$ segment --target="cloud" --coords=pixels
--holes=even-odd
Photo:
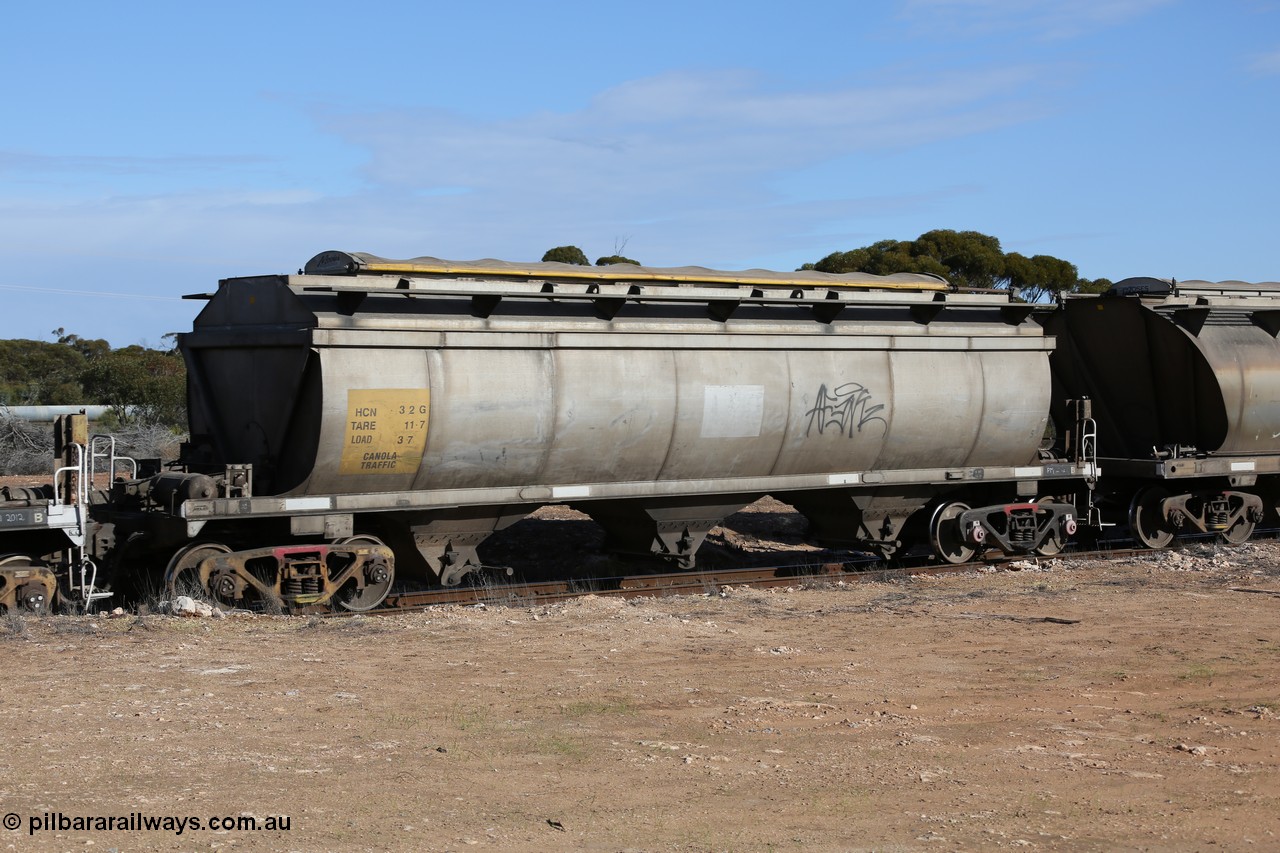
[[[1017,32],[1027,33],[1049,40],[1071,38],[1120,24],[1168,4],[1172,0],[1077,0],[1067,3],[1050,0],[903,0],[900,17],[922,28],[955,36],[986,36]]]
[[[207,159],[234,166],[241,158],[138,158],[7,155],[0,169],[36,169],[68,176],[85,169],[84,178],[66,179],[74,194],[0,197],[0,249],[14,259],[7,284],[79,290],[89,280],[122,292],[164,295],[209,290],[220,277],[291,271],[325,249],[359,250],[397,258],[426,254],[458,259],[492,256],[533,260],[551,245],[574,241],[594,256],[610,253],[615,241],[630,239],[627,253],[653,265],[695,263],[727,267],[814,259],[877,221],[931,209],[976,191],[961,174],[946,186],[912,184],[897,193],[867,159],[1032,121],[1053,109],[1042,85],[1055,69],[1023,65],[803,90],[782,89],[755,75],[736,71],[670,73],[632,81],[601,92],[574,112],[541,111],[489,121],[430,109],[317,115],[321,130],[354,146],[366,156],[358,182],[325,171],[308,173],[300,188],[242,189],[255,183],[234,170],[208,186],[172,191],[175,180],[123,181],[85,190],[94,173],[194,168]],[[112,340],[134,335],[136,300],[74,300]],[[0,320],[0,332],[54,310],[23,291],[29,310]],[[805,174],[807,190],[785,189],[796,174]],[[151,320],[163,332],[178,321]],[[179,316],[185,302],[163,316]]]
[[[1027,66],[962,72],[877,85],[834,87],[819,91],[777,91],[747,72],[675,72],[629,82],[600,93],[576,113],[541,112],[489,122],[444,112],[402,110],[360,115],[327,115],[322,119],[325,129],[370,152],[364,174],[373,193],[429,195],[432,209],[449,209],[471,223],[558,225],[564,229],[668,221],[706,211],[709,217],[730,216],[746,208],[774,217],[792,201],[770,189],[778,177],[866,152],[899,150],[990,131],[1042,117],[1049,108],[1028,91],[1047,74],[1046,69]],[[855,178],[825,194],[856,198],[864,194]],[[816,204],[811,211],[815,222],[825,214]]]
[[[1267,75],[1276,74],[1280,74],[1280,49],[1278,49],[1267,53],[1255,55],[1249,65],[1250,70],[1258,74]]]
[[[68,199],[0,200],[0,246],[65,255],[70,250],[108,263],[165,264],[178,260],[228,276],[297,265],[328,247],[410,255],[536,257],[556,240],[580,241],[591,253],[633,236],[632,249],[649,263],[728,263],[799,245],[837,224],[888,211],[923,210],[945,197],[972,191],[960,176],[954,186],[889,194],[855,155],[901,150],[1026,122],[1046,114],[1045,100],[1029,96],[1050,70],[1029,66],[989,69],[809,91],[779,90],[753,74],[735,71],[670,73],[628,82],[601,92],[575,112],[541,112],[487,121],[434,110],[399,110],[357,115],[327,113],[318,118],[323,129],[368,153],[360,190],[342,191],[316,181],[305,190],[189,189],[183,192],[88,195]],[[208,159],[237,163],[240,158],[22,157],[47,170],[181,168]],[[815,192],[783,191],[786,177],[803,170],[815,176]]]
[[[232,169],[266,163],[266,158],[250,156],[223,155],[217,156],[163,156],[155,157],[133,156],[55,155],[13,151],[0,151],[0,173],[29,174],[33,173],[115,175],[168,174],[177,171],[195,171],[213,169]]]

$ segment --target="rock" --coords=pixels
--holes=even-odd
[[[206,603],[195,600],[188,596],[179,596],[171,603],[171,612],[176,616],[207,618],[214,616],[214,608]]]

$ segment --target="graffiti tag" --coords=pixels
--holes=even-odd
[[[815,429],[819,435],[831,431],[851,437],[869,423],[876,421],[887,425],[886,419],[878,414],[885,409],[885,404],[874,404],[871,392],[859,383],[849,382],[829,390],[826,384],[819,386],[814,406],[804,414],[810,418],[805,433],[808,437]]]

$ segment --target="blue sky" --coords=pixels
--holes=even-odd
[[[294,270],[319,251],[344,248],[387,256],[535,260],[550,246],[576,243],[593,259],[619,248],[646,264],[785,269],[886,238],[910,239],[937,227],[995,234],[1007,250],[1066,258],[1086,276],[1280,280],[1280,0],[1075,0],[904,0],[877,2],[600,3],[224,2],[216,4],[128,3],[9,4],[0,75],[6,82],[0,133],[0,338],[47,338],[55,326],[124,346],[188,329],[198,305],[175,297],[212,290],[220,277]]]

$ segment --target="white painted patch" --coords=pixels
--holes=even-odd
[[[1246,462],[1232,462],[1230,466],[1230,471],[1255,471],[1256,463],[1252,461],[1248,461]]]
[[[588,497],[590,494],[590,486],[565,486],[563,487],[554,487],[551,489],[552,497],[558,499],[567,499]]]
[[[829,485],[841,485],[856,484],[860,482],[860,475],[855,473],[828,474],[828,481]]]
[[[706,385],[704,389],[704,407],[700,437],[709,438],[752,437],[760,436],[764,411],[764,385]]]
[[[1014,469],[1014,477],[1021,478],[1038,477],[1043,474],[1043,469],[1039,467],[1022,467]]]
[[[332,499],[328,497],[311,497],[307,498],[287,498],[283,500],[283,511],[297,511],[326,510],[331,508],[332,504]]]

